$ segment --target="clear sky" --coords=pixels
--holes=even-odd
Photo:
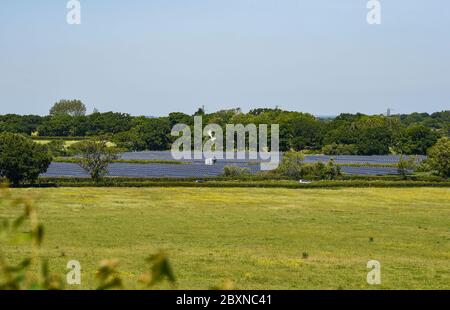
[[[208,112],[228,108],[240,107],[245,111],[251,108],[280,106],[285,109],[309,112],[318,115],[333,115],[343,112],[384,113],[389,106],[396,114],[416,111],[433,112],[450,108],[450,0],[382,0],[382,25],[371,26],[366,23],[367,0],[88,0],[82,0],[82,25],[66,24],[67,0],[0,0],[0,113],[38,114],[45,115],[53,103],[62,98],[82,100],[92,110],[125,112],[135,115],[165,115],[173,111],[192,113],[203,104]]]

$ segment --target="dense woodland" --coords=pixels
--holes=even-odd
[[[427,149],[435,144],[439,137],[450,136],[450,110],[430,114],[421,113],[387,116],[382,115],[342,114],[333,119],[321,119],[306,113],[286,111],[279,109],[255,109],[245,114],[239,109],[232,109],[206,114],[200,108],[193,116],[177,112],[171,113],[165,117],[154,118],[142,116],[135,117],[128,114],[110,112],[104,113],[96,112],[85,116],[86,108],[78,101],[79,109],[74,111],[63,107],[58,111],[58,103],[53,107],[48,116],[25,115],[0,115],[0,132],[9,132],[42,137],[59,137],[68,139],[72,137],[86,137],[100,135],[110,135],[112,140],[120,147],[131,151],[152,150],[167,150],[175,138],[170,135],[172,127],[178,123],[193,125],[194,115],[203,115],[203,124],[214,123],[224,126],[228,124],[280,124],[280,147],[281,151],[294,150],[303,150],[334,155],[348,155],[417,154],[426,154]]]

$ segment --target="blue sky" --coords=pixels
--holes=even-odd
[[[257,107],[275,107],[308,112],[318,115],[333,115],[342,112],[384,113],[389,106],[397,113],[417,111],[433,112],[450,108],[450,0],[382,0],[382,25],[371,26],[366,23],[366,0],[129,0],[82,0],[82,24],[75,26],[66,24],[66,0],[2,0],[0,7],[0,113],[38,114],[45,115],[53,103],[62,98],[80,98],[91,110],[127,112],[136,115],[165,115],[173,111],[192,112],[203,104],[209,112],[221,109],[239,107],[245,110]]]

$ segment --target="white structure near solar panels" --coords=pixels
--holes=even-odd
[[[215,165],[217,161],[216,158],[212,157],[214,158],[209,158],[205,159],[205,165],[211,166]],[[210,137],[212,142],[214,142],[217,138],[213,135],[213,131],[209,129],[208,134]]]
[[[217,160],[214,158],[208,158],[206,159],[205,160],[205,165],[211,166],[216,164]]]

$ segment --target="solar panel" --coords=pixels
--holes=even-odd
[[[222,174],[226,165],[233,165],[248,169],[252,173],[260,172],[260,166],[245,160],[219,160],[216,165],[208,166],[200,161],[195,161],[191,163],[182,165],[164,164],[145,164],[115,163],[110,165],[108,175],[119,177],[198,177],[217,176]],[[310,163],[319,161],[326,162],[333,158],[337,164],[362,164],[366,163],[383,164],[392,164],[398,162],[400,156],[321,156],[314,155],[306,157],[305,161]],[[73,163],[52,163],[47,172],[42,176],[64,177],[62,176],[77,177],[86,177],[90,176],[79,166]],[[379,175],[398,174],[397,168],[393,167],[355,167],[343,166],[341,168],[343,172],[349,174],[372,175]],[[125,153],[122,158],[127,159],[168,160],[172,159],[170,152],[137,152],[135,153]],[[424,157],[419,158],[424,160]]]

